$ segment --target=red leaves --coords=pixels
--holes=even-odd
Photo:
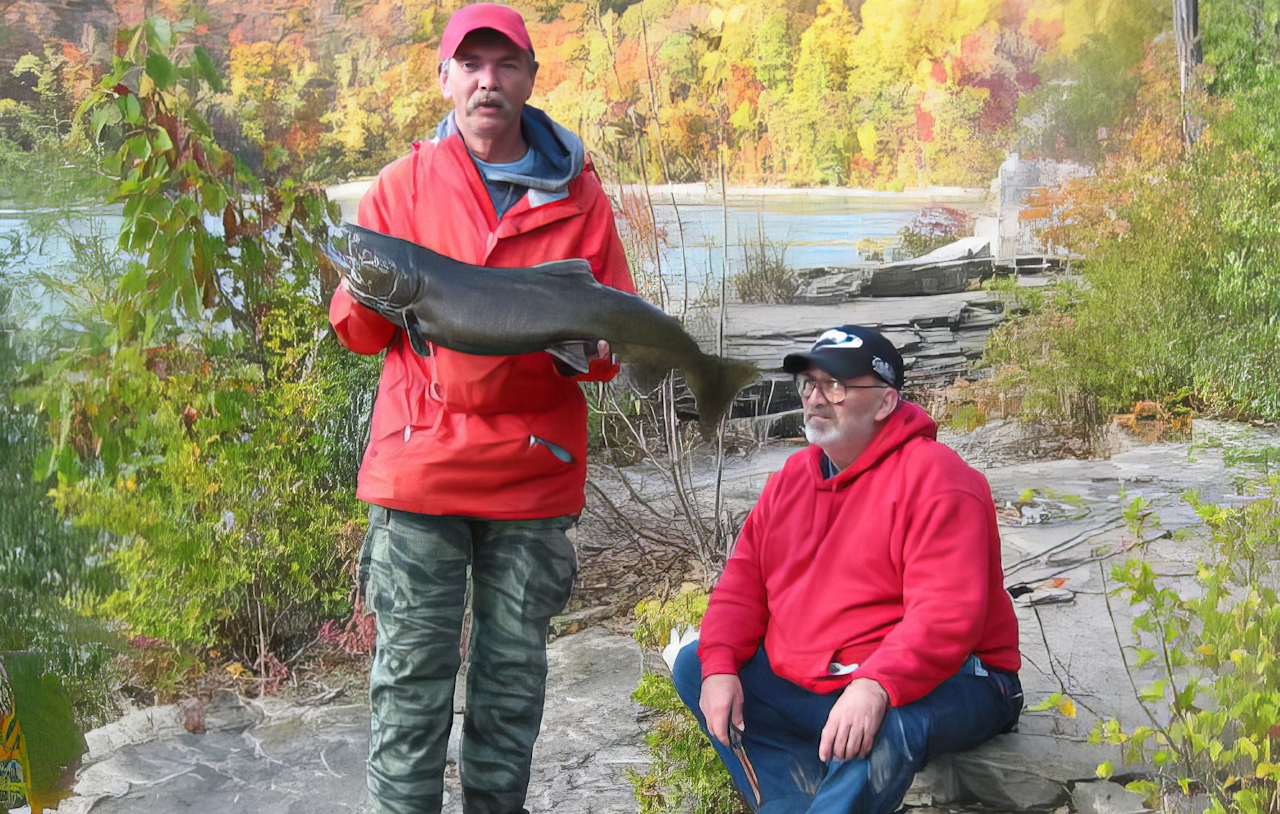
[[[923,143],[928,143],[933,141],[934,137],[934,132],[935,118],[932,113],[923,109],[921,105],[916,105],[915,109],[917,132],[917,139]]]

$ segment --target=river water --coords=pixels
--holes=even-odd
[[[745,266],[745,255],[764,240],[783,249],[784,262],[793,269],[852,266],[864,259],[857,247],[860,241],[890,239],[925,207],[948,206],[979,216],[989,209],[987,189],[942,188],[895,193],[848,189],[810,189],[728,188],[723,202],[719,191],[700,184],[644,187],[631,186],[611,191],[616,199],[630,197],[646,210],[651,202],[660,242],[658,265],[670,291],[669,305],[682,298],[686,269],[692,300],[705,285],[716,283],[725,267],[731,277]],[[330,188],[330,196],[342,207],[344,218],[353,219],[359,201],[370,182],[355,182]]]
[[[620,194],[634,196],[647,211],[650,201],[660,241],[658,268],[636,270],[641,274],[660,271],[668,290],[667,307],[676,306],[684,294],[686,273],[691,300],[706,286],[718,284],[723,268],[732,276],[744,267],[746,253],[764,240],[782,249],[785,263],[795,269],[851,266],[863,259],[857,247],[861,240],[888,240],[926,206],[951,206],[976,215],[986,210],[986,190],[952,188],[887,194],[863,190],[791,190],[730,188],[723,206],[719,192],[699,185],[678,185],[670,187],[628,188]],[[99,239],[113,246],[121,221],[118,208],[98,207],[78,210],[66,222],[67,230],[32,244],[33,220],[49,214],[0,209],[0,253],[13,234],[29,241],[30,253],[13,264],[20,280],[30,280],[32,272],[71,274],[74,262],[68,236]],[[344,218],[351,219],[369,182],[355,182],[329,188],[330,196],[342,207]],[[33,306],[26,311],[33,320],[57,311],[58,300],[28,281],[22,293]]]

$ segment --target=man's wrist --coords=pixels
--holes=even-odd
[[[891,701],[890,697],[887,691],[881,683],[875,679],[864,677],[860,677],[853,680],[847,689],[859,685],[864,689],[870,690],[878,696],[887,704]]]

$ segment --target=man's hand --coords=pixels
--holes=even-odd
[[[847,686],[831,711],[821,736],[819,756],[824,763],[832,759],[843,760],[867,756],[873,747],[875,738],[889,706],[889,695],[877,681],[860,677]]]
[[[725,746],[730,746],[729,729],[730,722],[739,729],[743,729],[743,691],[739,677],[735,674],[716,674],[703,679],[699,705],[711,734]]]

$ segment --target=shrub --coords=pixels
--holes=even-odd
[[[961,238],[972,235],[973,219],[964,211],[949,207],[925,207],[905,226],[899,232],[901,250],[907,259],[922,256],[936,249],[949,244]]]
[[[629,771],[641,814],[740,814],[749,810],[734,786],[730,775],[693,715],[681,701],[669,676],[646,672],[632,698],[652,712],[650,728],[645,737],[653,759],[644,773]],[[684,592],[669,600],[647,599],[637,604],[635,637],[642,647],[661,649],[665,646],[673,629],[698,625],[707,607],[707,593],[697,590]]]
[[[1132,622],[1138,645],[1124,648],[1132,654],[1131,668],[1153,670],[1156,677],[1135,691],[1150,723],[1127,729],[1115,718],[1097,723],[1091,736],[1094,741],[1121,745],[1125,761],[1148,761],[1157,767],[1155,778],[1131,783],[1129,787],[1156,799],[1163,794],[1207,793],[1213,814],[1266,814],[1280,805],[1280,769],[1274,749],[1276,733],[1280,731],[1280,603],[1277,596],[1277,567],[1280,563],[1280,478],[1272,478],[1262,483],[1242,505],[1226,508],[1189,499],[1210,529],[1210,553],[1198,564],[1192,585],[1179,586],[1138,557],[1114,567],[1115,591],[1139,609]],[[1116,768],[1104,762],[1098,773],[1108,777]]]
[[[103,147],[108,196],[124,207],[119,256],[86,256],[85,282],[96,289],[71,348],[40,366],[25,403],[44,410],[51,441],[36,466],[42,478],[56,476],[55,505],[79,527],[94,532],[123,583],[91,607],[134,633],[162,640],[179,650],[174,665],[217,644],[262,673],[281,674],[280,658],[314,635],[321,618],[349,615],[348,589],[339,560],[341,529],[360,512],[352,488],[379,361],[342,350],[327,327],[326,303],[336,281],[321,273],[316,254],[337,214],[321,191],[268,175],[261,178],[216,142],[206,120],[207,96],[222,83],[204,50],[179,48],[169,24],[157,16],[124,36],[122,52],[81,111]]]
[[[5,266],[16,258],[0,257],[0,621],[0,651],[39,651],[43,669],[60,677],[81,725],[87,727],[102,724],[115,707],[110,696],[109,663],[119,644],[105,628],[79,615],[76,610],[96,602],[118,585],[110,568],[102,561],[98,536],[91,531],[66,524],[45,496],[53,481],[32,476],[46,433],[35,412],[14,403],[13,394],[36,350],[17,326],[14,290]]]
[[[1235,89],[1228,98],[1193,100],[1202,115],[1206,133],[1186,156],[1179,142],[1181,116],[1171,42],[1150,47],[1135,111],[1124,130],[1113,137],[1116,152],[1096,177],[1069,185],[1065,197],[1072,244],[1086,254],[1078,280],[1026,318],[1005,324],[993,332],[988,361],[1015,367],[1025,378],[1027,406],[1054,417],[1077,418],[1077,406],[1094,403],[1105,412],[1118,411],[1137,401],[1187,397],[1203,409],[1229,415],[1280,418],[1280,380],[1273,374],[1280,355],[1280,264],[1274,247],[1280,244],[1280,221],[1273,215],[1280,203],[1280,83],[1262,80],[1254,87]],[[1273,35],[1247,28],[1234,32],[1244,38]],[[1228,57],[1208,49],[1207,64]]]
[[[743,303],[787,303],[795,296],[799,283],[794,271],[785,263],[786,242],[773,241],[761,230],[753,243],[744,246],[744,269],[730,279],[738,298]]]

